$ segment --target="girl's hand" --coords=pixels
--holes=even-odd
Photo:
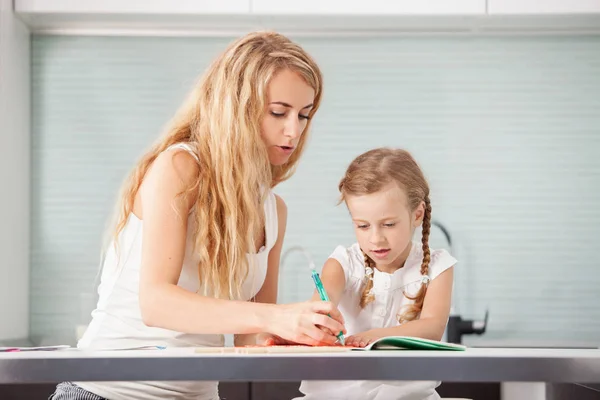
[[[334,345],[338,339],[336,336],[340,331],[345,333],[344,321],[342,315],[334,304],[330,302],[316,301],[309,301],[300,303],[285,305],[277,305],[277,311],[273,315],[269,325],[271,333],[276,336],[285,341],[309,345]]]
[[[367,346],[379,338],[371,335],[368,331],[364,332],[354,335],[352,335],[346,338],[345,343],[346,346],[355,347],[359,347],[363,348]]]

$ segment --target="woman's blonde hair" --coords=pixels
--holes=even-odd
[[[164,134],[139,161],[124,184],[120,197],[113,237],[115,244],[133,209],[134,201],[143,179],[153,161],[170,146],[177,143],[188,143],[199,158],[199,176],[194,186],[181,195],[185,196],[197,190],[198,195],[193,208],[195,251],[199,256],[199,276],[204,295],[232,299],[239,298],[242,284],[250,270],[246,253],[255,253],[255,239],[264,226],[264,204],[268,190],[292,175],[305,147],[310,126],[310,118],[294,152],[286,163],[280,166],[270,166],[266,148],[261,138],[260,127],[266,107],[268,84],[280,70],[289,69],[300,75],[314,90],[315,96],[309,117],[313,116],[319,108],[322,95],[322,74],[314,60],[299,46],[280,34],[272,32],[256,32],[247,35],[230,44],[225,50],[208,68],[177,113]]]
[[[421,203],[425,203],[425,211],[422,226],[422,244],[423,258],[420,271],[422,275],[428,275],[430,252],[428,241],[430,232],[431,218],[431,205],[429,197],[429,186],[419,166],[412,156],[406,151],[401,149],[379,148],[364,153],[353,160],[339,184],[339,190],[341,194],[341,201],[345,201],[347,195],[363,195],[375,193],[381,190],[391,182],[395,182],[407,194],[409,210],[413,213]],[[403,294],[413,302],[398,317],[400,324],[418,318],[422,309],[427,287],[425,280],[416,295],[412,296],[406,293]],[[368,279],[363,291],[360,302],[361,309],[374,300],[371,290],[373,286],[373,281]],[[363,251],[365,267],[375,268],[375,262]]]

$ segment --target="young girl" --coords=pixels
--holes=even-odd
[[[291,176],[304,149],[311,119],[319,107],[322,91],[322,76],[317,65],[304,50],[283,36],[275,33],[252,33],[234,42],[214,61],[182,107],[162,138],[142,157],[125,184],[118,207],[118,216],[104,262],[98,302],[92,321],[78,345],[81,349],[114,349],[156,345],[175,347],[224,346],[223,334],[236,334],[236,344],[254,343],[254,334],[267,332],[277,339],[309,344],[324,342],[333,344],[337,339],[330,333],[344,329],[339,311],[330,303],[316,301],[290,305],[276,305],[279,260],[286,226],[286,206],[270,189]],[[177,382],[68,382],[59,384],[53,400],[185,399],[218,400],[217,382]]]
[[[441,341],[449,315],[455,259],[446,250],[430,250],[428,244],[431,216],[429,188],[421,170],[409,153],[403,150],[380,148],[362,154],[351,163],[339,185],[342,200],[347,204],[352,220],[358,242],[348,248],[338,246],[324,265],[321,276],[325,288],[332,302],[338,305],[344,317],[349,335],[345,345],[364,347],[376,339],[387,336],[413,336]],[[435,391],[438,382],[324,382],[306,381],[301,384],[300,391],[306,395],[304,399],[379,399],[427,400],[440,398]],[[422,243],[411,242],[415,229],[422,226]]]

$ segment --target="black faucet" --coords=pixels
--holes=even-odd
[[[462,344],[462,335],[474,334],[481,335],[486,331],[489,314],[489,310],[486,310],[484,321],[465,320],[459,315],[450,315],[447,326],[447,341],[451,343]],[[452,248],[452,238],[448,229],[440,222],[436,220],[432,220],[430,225],[437,227],[443,234],[450,249],[450,252],[453,253]]]
[[[484,321],[465,320],[464,321],[460,315],[453,315],[449,317],[447,328],[447,341],[451,343],[462,344],[462,336],[468,334],[476,334],[481,335],[486,331],[489,314],[489,310],[486,310]]]

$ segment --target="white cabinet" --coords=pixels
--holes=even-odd
[[[29,30],[12,14],[12,0],[0,0],[0,137],[2,144],[0,148],[0,185],[1,189],[0,202],[0,253],[2,257],[0,263],[0,341],[15,339],[26,339],[29,335],[29,283],[30,222],[31,176],[30,172],[31,158],[30,121],[30,67],[31,63]]]
[[[508,15],[532,15],[539,14],[544,15],[575,14],[600,13],[600,0],[488,0],[488,13],[491,15],[499,15],[503,14]]]
[[[343,33],[434,32],[440,33],[515,32],[575,32],[597,30],[600,26],[600,0],[305,0],[301,1],[275,0],[13,0],[16,13],[34,33],[87,34],[108,34],[191,35],[237,35],[256,29],[267,29],[313,35],[317,33]]]
[[[132,14],[171,15],[225,14],[249,14],[250,0],[15,0],[15,9],[16,13],[47,14],[85,14],[126,15]]]
[[[485,0],[355,0],[312,0],[294,1],[272,0],[251,0],[251,13],[256,14],[305,15],[421,15],[469,15],[478,14],[483,15],[485,11]]]

